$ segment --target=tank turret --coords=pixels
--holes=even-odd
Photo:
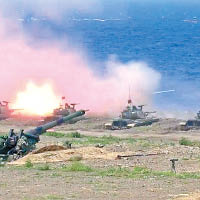
[[[132,104],[132,101],[129,97],[128,102],[128,104],[125,109],[121,112],[121,118],[124,119],[134,120],[139,119],[143,119],[147,117],[145,116],[147,116],[145,112],[143,112],[143,106],[145,105],[142,105],[136,106]]]
[[[104,127],[107,129],[115,130],[118,129],[123,129],[135,127],[140,126],[145,126],[150,125],[155,122],[159,121],[159,119],[152,116],[150,114],[156,112],[147,112],[143,111],[143,109],[144,105],[141,105],[137,106],[132,104],[132,101],[129,97],[128,102],[128,104],[124,110],[121,113],[120,117],[116,119],[114,119],[110,122],[105,124]]]
[[[58,119],[61,117],[63,117],[71,114],[76,112],[76,108],[74,107],[78,104],[74,103],[70,103],[69,105],[69,103],[65,101],[65,97],[62,97],[62,101],[63,101],[65,102],[61,102],[59,107],[54,109],[52,114],[49,115],[44,117],[43,121],[46,122],[47,122]]]

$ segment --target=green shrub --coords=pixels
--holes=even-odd
[[[25,164],[25,167],[28,168],[32,168],[33,166],[33,162],[32,164],[31,160],[27,160]]]
[[[82,163],[76,161],[74,162],[70,165],[63,166],[62,169],[63,171],[72,172],[92,172],[93,170],[92,168],[86,165],[85,165]]]
[[[189,146],[194,146],[193,142],[185,138],[181,138],[181,140],[179,142],[180,145]]]
[[[191,141],[185,138],[182,138],[179,142],[180,145],[191,146],[200,147],[200,142],[198,141]]]
[[[71,132],[73,133],[69,133],[68,132],[67,137],[76,138],[81,138],[82,137],[80,133],[78,132]]]
[[[43,135],[55,137],[57,138],[61,138],[66,136],[66,134],[57,132],[47,132]]]

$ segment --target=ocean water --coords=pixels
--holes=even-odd
[[[148,63],[148,65],[161,73],[162,78],[159,90],[163,90],[174,89],[176,92],[154,95],[154,106],[164,109],[192,110],[197,111],[200,107],[199,103],[200,101],[200,4],[196,0],[192,3],[185,3],[169,1],[168,3],[151,3],[147,1],[142,3],[134,3],[134,1],[116,1],[115,4],[107,2],[104,6],[104,10],[99,13],[87,14],[82,14],[74,13],[65,17],[61,22],[57,23],[53,21],[43,21],[38,22],[31,20],[33,16],[26,16],[24,23],[24,28],[30,35],[29,28],[33,26],[41,26],[40,32],[35,33],[31,33],[33,37],[41,39],[47,39],[65,37],[70,38],[72,45],[86,49],[91,60],[102,63],[106,61],[112,55],[116,55],[119,60],[123,62],[136,61],[142,61]],[[46,31],[42,31],[42,27],[48,28],[52,34],[46,36]],[[97,69],[103,73],[104,67],[102,65]]]

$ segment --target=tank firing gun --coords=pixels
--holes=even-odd
[[[46,132],[47,130],[52,128],[65,122],[84,115],[86,111],[85,110],[81,110],[64,117],[62,117],[56,120],[45,124],[30,130],[24,132],[24,130],[20,130],[20,134],[16,134],[13,129],[11,129],[8,135],[9,136],[6,136],[0,137],[0,157],[2,160],[6,160],[10,157],[11,160],[15,160],[21,157],[22,157],[30,152],[35,149],[35,145],[40,141],[39,136]]]
[[[66,99],[64,95],[61,100],[60,106],[59,107],[54,109],[53,111],[54,112],[49,115],[44,117],[43,120],[44,122],[48,122],[54,120],[61,118],[59,117],[64,117],[71,114],[76,112],[76,105],[78,105],[78,103],[69,103],[65,101]],[[69,121],[72,123],[73,123],[73,120]],[[75,121],[78,121],[77,117]]]

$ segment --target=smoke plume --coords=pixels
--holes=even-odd
[[[131,95],[135,104],[142,104],[151,103],[151,99],[152,93],[157,89],[161,77],[160,74],[151,68],[145,63],[131,61],[127,63],[122,63],[116,59],[111,59],[106,62],[101,64],[106,68],[106,72],[104,76],[97,75],[96,71],[97,67],[94,67],[95,63],[90,62],[87,58],[87,53],[77,49],[69,48],[62,49],[59,45],[51,44],[53,43],[40,47],[33,47],[27,44],[27,39],[22,32],[19,24],[14,23],[12,20],[6,20],[2,18],[0,23],[0,68],[1,74],[0,85],[0,99],[9,99],[15,101],[17,94],[25,89],[28,82],[32,81],[33,83],[40,84],[50,83],[51,84],[57,96],[66,96],[67,101],[71,102],[80,103],[80,106],[91,111],[99,114],[119,112],[124,105],[126,104],[130,89]],[[51,13],[51,17],[53,12],[50,8],[46,7],[44,13]],[[81,1],[74,1],[74,3],[69,5],[76,8],[76,2],[79,6]],[[44,1],[36,1],[41,7],[43,7],[42,2]],[[90,6],[94,4],[87,4],[87,10],[90,10]],[[55,5],[50,3],[49,5]]]
[[[92,111],[100,113],[118,111],[128,98],[128,88],[131,87],[131,93],[136,104],[137,103],[148,103],[150,100],[152,92],[157,88],[160,78],[160,74],[150,68],[145,63],[131,62],[125,64],[112,60],[107,62],[107,73],[105,77],[100,77],[94,74],[91,66],[87,63],[86,59],[74,51],[62,51],[57,47],[49,47],[37,49],[32,48],[25,44],[23,40],[4,38],[1,35],[0,42],[1,77],[0,82],[1,98],[6,98],[11,99],[15,98],[17,92],[25,87],[26,83],[31,80],[37,83],[52,82],[58,95],[65,95],[70,102],[74,101],[81,104],[81,107],[90,109]]]

